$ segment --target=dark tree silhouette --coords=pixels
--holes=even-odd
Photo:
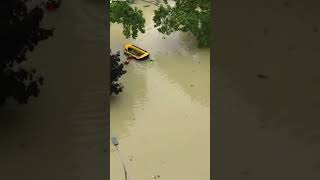
[[[8,98],[14,98],[18,103],[22,104],[27,103],[30,96],[37,97],[40,91],[38,86],[43,84],[43,78],[37,75],[36,70],[27,70],[20,67],[19,64],[27,60],[26,53],[32,51],[39,42],[46,39],[53,34],[53,30],[44,29],[40,27],[40,22],[44,16],[44,12],[40,7],[36,7],[31,10],[27,8],[26,3],[29,0],[2,0],[0,8],[0,29],[1,27],[0,38],[1,41],[0,46],[1,50],[0,55],[0,105],[4,104]]]
[[[123,87],[118,81],[121,76],[127,72],[124,70],[123,69],[124,65],[121,63],[120,62],[120,52],[115,53],[117,54],[110,54],[110,61],[111,73],[110,80],[111,84],[110,89],[111,94],[113,93],[117,95],[121,92],[122,92]]]

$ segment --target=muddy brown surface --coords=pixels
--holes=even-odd
[[[175,33],[164,38],[153,26],[153,12],[157,7],[149,3],[137,0],[135,6],[143,10],[146,21],[146,34],[140,34],[136,40],[126,39],[122,34],[122,26],[117,24],[111,25],[110,44],[112,51],[120,50],[121,56],[125,59],[123,48],[126,43],[131,43],[149,51],[152,61],[132,61],[125,67],[128,72],[123,77],[121,81],[125,88],[123,93],[115,97],[111,97],[110,109],[111,119],[111,136],[116,136],[119,141],[120,151],[128,169],[130,179],[162,179],[175,180],[179,179],[190,180],[206,180],[210,178],[210,136],[210,54],[209,49],[198,49],[195,39],[190,35],[182,33]],[[124,173],[115,148],[111,145],[110,153],[111,165],[111,179],[124,179]]]

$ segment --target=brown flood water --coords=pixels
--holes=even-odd
[[[176,180],[206,180],[210,179],[210,71],[210,54],[209,49],[198,49],[195,40],[191,35],[178,32],[164,38],[153,26],[152,18],[157,7],[142,1],[137,1],[133,6],[143,10],[146,21],[146,34],[139,34],[138,39],[126,39],[122,34],[122,25],[112,23],[110,31],[110,45],[113,52],[120,51],[121,56],[124,60],[123,47],[126,43],[131,43],[149,51],[154,62],[144,61],[132,61],[125,68],[128,72],[122,77],[121,81],[124,86],[124,92],[117,96],[111,98],[110,108],[111,124],[111,135],[118,138],[120,151],[127,168],[130,180],[147,180],[156,175],[160,175],[159,179]],[[111,180],[124,179],[124,174],[118,154],[110,142],[111,176]]]
[[[104,1],[92,0],[65,0],[58,12],[47,13],[43,25],[56,28],[54,37],[40,43],[34,51],[28,55],[30,59],[24,66],[33,66],[45,77],[45,84],[41,89],[40,98],[33,99],[26,105],[21,106],[9,105],[1,109],[0,143],[0,164],[1,170],[0,179],[13,180],[22,178],[36,180],[74,179],[78,180],[97,179],[108,179],[105,174],[107,165],[104,143],[108,143],[106,117],[106,102],[102,100],[106,95],[106,67],[104,61],[106,54],[105,12]],[[122,50],[123,45],[128,42],[133,43],[146,49],[151,53],[151,58],[155,59],[154,63],[144,62],[131,62],[126,68],[129,72],[123,76],[122,81],[125,87],[124,92],[120,95],[111,99],[111,136],[118,137],[121,151],[129,172],[131,179],[142,180],[152,179],[152,175],[160,175],[162,179],[192,179],[205,180],[209,179],[209,160],[210,90],[210,72],[209,49],[197,49],[193,38],[186,34],[176,33],[164,39],[153,27],[152,22],[153,11],[156,6],[142,7],[148,3],[137,2],[136,6],[143,9],[146,19],[146,33],[141,35],[135,40],[125,39],[121,32],[121,26],[116,24],[111,26],[111,47],[113,51]],[[120,162],[111,145],[111,180],[124,179]]]

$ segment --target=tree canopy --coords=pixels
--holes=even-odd
[[[165,6],[161,5],[158,10],[155,10],[155,15],[153,19],[155,23],[155,27],[157,27],[159,32],[168,35],[176,31],[190,32],[196,36],[199,42],[199,46],[209,46],[210,38],[210,0],[176,0],[174,6],[170,6],[166,0],[165,1]]]
[[[111,84],[110,89],[111,94],[113,93],[117,95],[121,92],[122,92],[123,87],[118,81],[121,76],[127,72],[124,70],[123,69],[124,65],[121,63],[120,62],[120,52],[115,53],[117,54],[110,54],[110,58],[111,64],[110,62],[111,69],[111,73],[110,80]]]
[[[27,60],[26,56],[27,52],[33,51],[38,43],[46,39],[53,34],[53,30],[44,29],[40,27],[40,23],[44,15],[44,11],[39,7],[29,10],[26,5],[26,1],[18,0],[6,0],[2,2],[0,10],[0,20],[1,28],[0,37],[1,41],[0,45],[1,50],[0,57],[0,105],[4,104],[8,98],[14,98],[19,103],[27,103],[30,96],[37,97],[40,91],[38,86],[43,84],[43,78],[37,75],[35,69],[29,70],[20,67],[19,64]]]
[[[138,32],[144,33],[145,31],[145,20],[143,16],[143,12],[137,8],[133,8],[131,7],[129,2],[127,1],[116,1],[111,3],[110,4],[110,23],[118,23],[123,25],[123,34],[124,34],[126,38],[133,37],[131,38],[136,38],[138,34]]]

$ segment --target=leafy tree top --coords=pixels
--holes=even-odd
[[[146,32],[145,31],[145,20],[143,16],[143,12],[137,8],[132,8],[128,2],[126,1],[115,1],[110,4],[110,23],[121,23],[123,26],[123,34],[124,34],[126,38],[133,37],[131,38],[136,38],[137,36],[139,31],[142,33]]]
[[[174,6],[170,6],[166,0],[165,2],[165,6],[161,5],[159,9],[155,11],[155,15],[153,19],[155,23],[155,27],[157,27],[159,32],[168,35],[176,31],[190,32],[196,36],[199,42],[199,46],[208,46],[210,39],[210,0],[176,0]]]

